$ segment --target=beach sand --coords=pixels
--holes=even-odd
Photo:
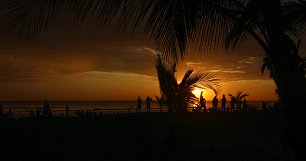
[[[281,146],[282,122],[278,113],[270,112],[238,112],[236,113],[140,113],[127,114],[107,115],[95,118],[56,118],[36,120],[27,118],[15,120],[4,120],[0,121],[0,130],[1,144],[2,148],[0,158],[1,161],[32,161],[36,160],[47,161],[55,161],[59,160],[68,161],[77,161],[81,160],[96,161],[100,160],[111,161],[179,161],[223,161],[227,160],[244,161],[259,161],[283,160]]]

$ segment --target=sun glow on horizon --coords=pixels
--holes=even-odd
[[[201,91],[202,92],[204,91],[198,88],[195,88],[192,92],[197,98],[200,98]]]

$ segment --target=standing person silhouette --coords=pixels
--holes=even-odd
[[[226,98],[224,94],[221,100],[221,109],[224,113],[225,110],[226,104]]]
[[[232,97],[230,101],[231,112],[234,112],[235,110],[235,102],[236,102],[234,98]]]
[[[217,112],[218,104],[218,99],[216,95],[213,99],[212,103],[214,112]]]
[[[141,112],[142,101],[140,97],[141,96],[138,96],[137,103],[137,107],[136,112]]]
[[[267,106],[268,104],[268,102],[264,101],[262,103],[262,111],[264,111],[264,112],[268,110]]]
[[[47,117],[48,107],[49,106],[46,100],[45,99],[42,110],[42,115],[43,117]]]
[[[151,112],[150,111],[151,97],[150,99],[149,95],[146,99],[147,111],[147,112]]]
[[[246,99],[244,99],[243,102],[242,107],[243,105],[243,110],[246,111],[248,110],[248,105]]]
[[[12,110],[10,108],[9,111],[7,113],[7,118],[9,119],[13,119],[13,115],[14,115]]]
[[[43,112],[43,116],[46,117],[52,117],[52,113],[48,102],[47,101],[47,100],[44,101]]]
[[[203,91],[201,91],[200,100],[200,106],[203,111],[206,112],[206,101],[202,94],[203,94]]]
[[[36,112],[36,117],[39,118],[41,114],[41,112],[39,107],[37,107]]]
[[[69,117],[69,106],[67,105],[65,105],[66,109],[65,107],[66,117]]]

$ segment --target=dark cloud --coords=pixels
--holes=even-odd
[[[155,74],[154,64],[155,56],[152,52],[145,50],[146,46],[142,41],[136,40],[127,40],[123,37],[119,40],[115,40],[116,38],[103,37],[90,39],[91,35],[82,36],[82,33],[81,36],[74,35],[70,37],[66,35],[61,40],[58,35],[56,36],[49,36],[50,40],[44,37],[12,45],[10,47],[2,46],[0,50],[0,74],[1,76],[0,81],[34,81],[39,80],[45,76],[65,74],[73,74],[91,71],[113,72],[126,73],[133,73],[151,76]]]
[[[202,54],[197,53],[195,56],[189,56],[185,59],[185,68],[194,68],[192,69],[213,73],[219,78],[223,81],[241,80],[245,80],[270,79],[266,76],[262,76],[260,71],[262,64],[263,55],[261,49],[253,46],[250,46],[251,50],[247,50],[246,48],[243,48],[228,52],[222,51],[217,53],[213,52],[209,52]],[[201,55],[197,57],[196,55]]]
[[[154,67],[155,55],[148,42],[144,41],[143,37],[137,33],[132,37],[128,34],[122,34],[122,32],[116,32],[115,29],[97,31],[78,30],[68,31],[52,31],[43,34],[31,40],[16,43],[5,41],[2,37],[0,47],[0,81],[5,82],[36,82],[54,75],[61,75],[74,74],[92,71],[130,73],[151,76],[155,76],[156,72]],[[223,50],[215,51],[206,51],[190,50],[188,55],[180,62],[178,71],[181,75],[186,69],[191,68],[215,73],[218,77],[224,81],[237,80],[241,79],[245,80],[252,79],[270,79],[266,76],[262,77],[260,69],[262,64],[263,52],[255,42],[250,40],[243,44],[241,48],[227,52]]]

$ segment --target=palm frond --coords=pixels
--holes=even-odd
[[[264,29],[261,29],[262,15],[259,11],[263,1],[251,0],[177,0],[173,1],[157,0],[148,0],[144,1],[140,0],[68,0],[3,0],[0,4],[0,23],[2,31],[9,31],[22,37],[30,38],[55,26],[68,25],[75,27],[81,26],[82,24],[98,26],[108,24],[112,22],[117,22],[118,26],[125,29],[128,28],[132,30],[139,29],[144,29],[144,32],[148,34],[150,39],[155,41],[157,49],[168,55],[170,55],[176,60],[185,54],[187,48],[190,44],[194,45],[200,49],[209,50],[216,49],[225,42],[225,47],[233,47],[242,42],[251,34],[258,41],[261,46],[265,46],[267,40],[265,36]],[[291,1],[282,3],[284,28],[289,34],[295,35],[305,30],[306,14],[306,2],[303,0],[297,2]]]
[[[162,95],[159,97],[155,95],[156,100],[160,106],[162,106],[167,105],[165,104],[166,100],[164,95]]]
[[[96,5],[96,1],[92,0],[79,1],[67,0],[3,0],[0,5],[0,23],[6,31],[10,31],[15,34],[22,38],[29,38],[41,32],[48,30],[56,25],[68,25],[66,24],[78,25],[84,21],[86,16],[90,11],[92,7]]]
[[[163,62],[162,57],[158,54],[156,61],[156,67],[159,84],[161,95],[162,96],[164,97],[166,101],[165,103],[168,107],[169,110],[172,110],[173,106],[175,102],[175,98],[176,92],[178,88],[177,81],[173,69],[175,65],[172,64],[168,65],[167,64]]]
[[[208,88],[213,90],[217,93],[220,86],[216,78],[213,74],[209,73],[193,73],[192,69],[187,70],[181,82],[178,84],[175,76],[176,68],[176,63],[170,64],[165,63],[160,55],[158,55],[156,61],[156,67],[160,88],[161,95],[166,99],[165,103],[168,107],[168,109],[173,109],[174,111],[178,111],[183,112],[187,110],[187,107],[194,105],[198,99],[192,92],[195,88]]]
[[[247,96],[250,96],[247,94],[242,93],[244,92],[238,91],[235,97],[236,97],[237,101],[240,101]]]
[[[244,98],[250,95],[246,94],[242,94],[239,98],[238,100],[240,101]]]
[[[217,76],[211,73],[200,72],[195,75],[195,77],[199,77],[197,78],[199,79],[197,84],[199,88],[205,89],[207,88],[213,90],[216,95],[218,95],[221,89],[221,86],[219,82],[219,78],[218,80],[216,77]]]
[[[264,16],[262,10],[262,6],[263,4],[255,0],[249,0],[242,9],[240,15],[237,15],[236,20],[225,40],[225,47],[226,49],[238,47],[250,36],[252,36],[267,53],[268,51],[268,46],[267,48],[268,41],[269,41],[267,37],[264,28],[263,30]]]
[[[191,80],[190,79],[190,77],[193,72],[193,71],[194,70],[190,69],[188,70],[187,70],[183,78],[182,79],[182,80],[179,86],[184,87],[182,88],[189,86],[191,86],[187,84],[187,81]]]
[[[304,32],[305,32],[306,26],[306,1],[304,0],[298,0],[300,1],[295,1],[283,2],[282,6],[284,23],[284,27],[287,32],[287,33],[291,33],[293,35],[298,35],[301,31]]]
[[[19,36],[23,37],[30,38],[41,32],[48,30],[55,26],[68,25],[74,27],[81,26],[84,22],[87,25],[102,25],[107,24],[113,21],[117,22],[120,27],[125,28],[130,27],[132,30],[138,28],[144,29],[144,32],[148,34],[150,39],[154,40],[157,46],[157,49],[168,55],[170,55],[176,60],[185,54],[188,44],[193,43],[199,44],[199,48],[208,48],[213,46],[217,47],[227,33],[229,27],[233,20],[227,14],[237,9],[240,4],[246,0],[235,0],[231,1],[225,0],[177,0],[173,1],[157,0],[104,0],[102,1],[96,0],[5,0],[0,3],[0,24],[7,30],[17,32]]]
[[[231,97],[231,99],[238,101],[240,101],[244,98],[250,95],[248,94],[246,94],[241,91],[237,91],[236,95],[230,94],[227,95]]]

